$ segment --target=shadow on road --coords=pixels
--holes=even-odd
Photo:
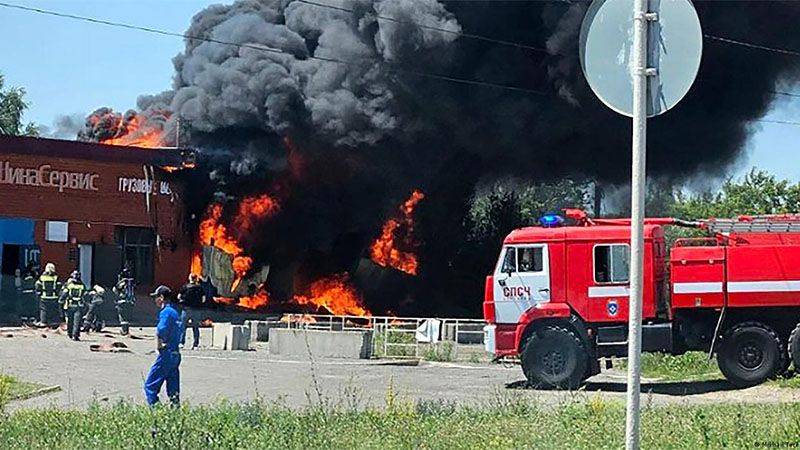
[[[647,382],[641,384],[641,392],[675,396],[685,396],[732,390],[738,389],[726,380],[712,380],[710,381],[687,381],[665,382]],[[590,392],[600,391],[607,392],[626,392],[626,384],[621,382],[614,382],[604,381],[602,382],[587,382],[582,386],[583,390]],[[507,389],[537,389],[525,380],[521,380],[505,384]],[[537,388],[540,390],[553,390],[555,389]]]

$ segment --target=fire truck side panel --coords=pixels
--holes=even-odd
[[[613,246],[624,246],[627,253],[630,236],[628,227],[606,227],[609,229],[594,229],[589,226],[586,230],[595,231],[593,239],[577,240],[567,240],[567,265],[564,269],[567,273],[567,295],[570,304],[575,311],[586,323],[604,323],[625,322],[628,318],[628,305],[629,285],[626,274],[623,281],[606,281],[597,279],[602,270],[598,265],[602,263],[598,260],[603,254],[602,248]],[[645,226],[645,233],[643,319],[649,319],[656,316],[656,286],[663,278],[663,253],[659,252],[661,263],[657,262],[654,252],[654,241],[663,242],[663,232],[659,226]],[[614,272],[628,273],[627,260],[624,266]],[[656,268],[662,272],[656,275]]]
[[[568,272],[562,268],[567,267],[567,245],[563,239],[549,243],[549,252],[550,260],[549,264],[550,272],[550,293],[551,303],[561,303],[568,308],[567,283]]]
[[[737,245],[728,247],[727,281],[728,307],[763,307],[796,306],[800,305],[800,245]]]
[[[748,232],[746,233],[731,233],[729,240],[733,246],[742,245],[800,245],[800,233],[789,233],[769,232],[765,233],[753,232]]]
[[[689,246],[685,247],[673,247],[670,264],[671,270],[672,293],[671,306],[672,310],[687,308],[718,308],[724,306],[725,296],[723,290],[725,279],[725,259],[726,247],[718,246],[711,247],[699,246]]]

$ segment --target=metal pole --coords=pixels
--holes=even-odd
[[[629,314],[626,431],[626,450],[638,450],[640,446],[639,436],[640,414],[640,368],[643,282],[644,242],[643,238],[646,182],[645,174],[646,152],[646,140],[647,40],[648,0],[634,0],[634,29],[632,74],[633,86],[632,158],[631,209],[631,244]]]

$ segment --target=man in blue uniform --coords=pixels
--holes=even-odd
[[[148,404],[153,406],[159,402],[159,393],[162,386],[166,381],[166,391],[171,403],[176,406],[180,404],[179,395],[180,390],[179,369],[181,358],[178,346],[182,332],[182,324],[180,316],[173,304],[172,292],[167,286],[161,285],[151,294],[160,310],[156,333],[157,349],[158,355],[145,381],[144,390]]]

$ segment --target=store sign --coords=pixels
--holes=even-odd
[[[156,195],[156,193],[163,195],[171,195],[172,193],[169,183],[165,181],[159,181],[159,182],[142,178],[128,178],[120,177],[118,180],[118,191],[120,192],[139,193],[151,195]]]
[[[94,191],[98,191],[97,182],[100,174],[85,172],[75,172],[60,170],[54,170],[50,164],[42,164],[36,168],[14,167],[7,161],[0,161],[0,184],[19,185],[41,187],[56,188],[62,193],[65,189]]]

